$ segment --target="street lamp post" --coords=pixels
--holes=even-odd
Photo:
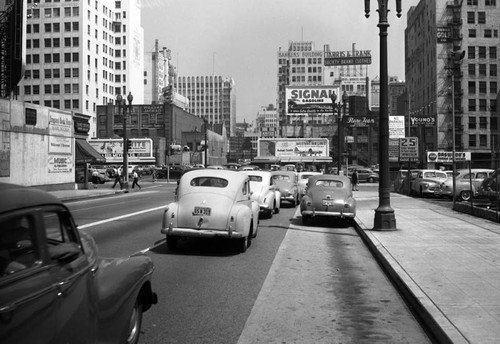
[[[387,54],[387,29],[389,26],[387,15],[389,11],[388,6],[388,0],[378,0],[379,24],[378,22],[380,41],[380,96],[379,141],[379,169],[380,173],[379,188],[379,207],[375,209],[374,230],[396,230],[396,221],[394,211],[391,207],[390,202],[390,186],[389,163],[388,150],[389,152],[389,127],[388,104],[388,77]],[[370,0],[365,0],[365,15],[368,19],[370,11]],[[397,17],[401,17],[401,0],[396,0],[396,7]]]
[[[127,118],[126,111],[124,111],[124,100],[121,94],[118,94],[116,98],[116,103],[118,106],[119,112],[123,117],[123,135],[122,133],[123,141],[123,147],[122,151],[123,157],[123,162],[122,171],[123,183],[122,188],[128,189],[128,156],[127,133]]]
[[[208,132],[208,125],[207,127],[208,122],[207,122],[206,118],[203,118],[204,122],[204,127],[205,125],[204,132],[205,137],[204,154],[204,161],[205,169],[208,165],[208,136],[207,130]]]
[[[124,117],[124,135],[125,141],[124,139],[125,144],[124,151],[124,164],[123,162],[124,168],[124,185],[127,190],[129,188],[129,184],[128,163],[128,146],[126,138],[127,137],[126,130],[126,114]],[[131,116],[131,112],[133,96],[132,95],[130,91],[127,97],[128,105],[128,110],[129,116]]]
[[[345,90],[343,93],[342,98],[342,102],[336,103],[337,96],[334,90],[330,96],[332,103],[333,115],[337,109],[338,114],[337,119],[338,128],[337,132],[338,138],[338,145],[337,149],[338,157],[338,171],[339,176],[342,169],[343,145],[343,134],[342,117],[345,116],[346,107],[348,96]],[[343,115],[341,114],[343,109]]]

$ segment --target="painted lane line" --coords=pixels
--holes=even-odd
[[[158,207],[144,210],[133,213],[128,214],[99,221],[78,226],[79,229],[84,229],[95,226],[107,223],[138,215],[144,214],[150,212],[159,210],[168,207],[168,205]]]

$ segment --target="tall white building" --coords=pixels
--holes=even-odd
[[[143,48],[144,34],[140,21],[141,15],[140,2],[136,0],[107,1],[89,0],[74,1],[62,0],[27,0],[26,39],[26,68],[24,78],[20,84],[20,96],[21,100],[54,108],[69,110],[91,116],[89,137],[96,137],[96,106],[114,102],[118,93],[126,97],[130,92],[133,96],[133,104],[144,104],[144,86],[143,82],[144,60]]]
[[[145,104],[149,104],[162,103],[164,100],[164,93],[167,87],[172,84],[175,77],[175,69],[171,63],[171,50],[164,47],[160,49],[158,40],[157,39],[153,50],[144,53],[145,68],[144,73],[144,90],[145,88],[144,98]]]
[[[264,138],[273,137],[278,137],[279,121],[277,111],[271,103],[268,107],[263,107],[258,111],[257,116],[257,129],[260,137]]]
[[[207,120],[211,124],[224,124],[227,132],[230,136],[234,136],[236,131],[236,104],[235,83],[233,79],[229,77],[215,76],[178,76],[174,85],[175,91],[184,96],[189,100],[188,111]]]

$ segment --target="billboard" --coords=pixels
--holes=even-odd
[[[112,163],[121,164],[123,161],[123,139],[92,139],[88,142],[94,149],[106,159],[106,163]],[[155,159],[153,155],[153,143],[151,138],[131,138],[132,146],[128,151],[128,164],[139,163],[155,163]]]
[[[332,102],[330,98],[334,91],[337,96],[337,100],[340,100],[341,95],[339,87],[327,86],[287,86],[285,90],[286,99],[287,103],[286,110],[287,115],[297,115],[316,114],[333,113]]]
[[[371,50],[356,50],[354,51],[325,51],[324,65],[328,67],[331,66],[354,65],[366,65],[371,64]]]
[[[329,140],[326,138],[317,138],[303,139],[299,138],[295,139],[281,139],[277,138],[273,139],[269,139],[259,138],[257,144],[258,156],[265,157],[271,156],[281,158],[321,157],[329,157]]]

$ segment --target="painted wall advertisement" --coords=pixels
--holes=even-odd
[[[316,86],[298,87],[291,86],[285,88],[285,93],[287,104],[286,110],[287,115],[314,114],[333,113],[333,107],[331,97],[334,92],[337,96],[337,99],[340,100],[341,94],[339,88],[328,86]]]
[[[324,65],[327,66],[358,65],[367,65],[371,64],[371,50],[357,50],[353,51],[324,51]]]
[[[309,139],[258,139],[258,156],[272,156],[281,158],[300,157],[328,157],[329,151],[329,141],[325,138],[313,138]]]
[[[106,159],[106,163],[112,163],[119,164],[123,163],[123,139],[93,139],[88,142],[94,149]],[[128,151],[128,164],[139,163],[155,163],[155,159],[153,155],[153,144],[152,139],[146,138],[137,139],[131,138],[132,146]]]
[[[71,114],[50,111],[48,115],[49,117],[49,135],[48,137],[49,151],[47,164],[49,173],[65,173],[73,171],[74,163],[72,156],[72,144],[73,140],[72,135],[73,120]]]

